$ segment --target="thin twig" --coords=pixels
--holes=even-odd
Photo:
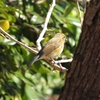
[[[80,23],[81,23],[81,27],[82,27],[82,23],[83,23],[81,15],[81,13],[78,0],[76,0],[77,7],[79,15]]]
[[[55,63],[63,63],[72,62],[73,59],[72,58],[70,59],[64,59],[55,61]]]
[[[60,70],[58,71],[63,72],[65,73],[69,70],[67,69],[66,68],[62,66],[63,67],[60,66],[56,63],[52,63],[52,61],[50,61],[46,59],[45,59],[53,68],[53,70]]]
[[[86,12],[87,1],[85,0],[83,0],[83,1],[84,13]]]
[[[11,40],[15,42],[21,46],[22,46],[32,52],[36,54],[38,53],[38,51],[34,49],[23,43],[18,41],[18,40],[15,39],[6,32],[0,27],[0,32],[1,36],[2,36],[7,39]],[[64,67],[62,67],[55,63],[51,63],[53,62],[46,59],[45,60],[55,69],[53,70],[58,70],[62,72],[66,73],[68,69],[67,69]]]
[[[39,51],[41,48],[40,42],[43,40],[43,37],[47,29],[47,27],[51,14],[53,9],[55,5],[55,0],[53,0],[52,6],[50,8],[47,15],[43,30],[40,34],[40,35],[37,41],[36,41],[38,49]],[[39,52],[33,48],[32,48],[25,44],[15,39],[6,32],[0,27],[0,31],[1,35],[5,38],[13,41],[27,49],[32,52],[36,54]],[[66,63],[63,59],[63,62],[62,60],[57,62],[56,60],[57,63],[54,63],[51,63],[53,62],[46,59],[45,60],[55,69],[53,70],[58,70],[62,72],[65,72],[66,73],[68,69],[67,69],[64,67],[62,67],[57,64],[58,63],[63,63],[65,62]],[[70,60],[69,62],[71,62]],[[67,61],[68,63],[68,60]]]
[[[56,0],[53,0],[52,3],[52,4],[47,14],[46,19],[44,25],[44,27],[42,31],[39,36],[39,37],[36,42],[37,46],[37,49],[40,50],[41,50],[41,44],[40,43],[43,39],[43,37],[47,29],[47,25],[48,25],[51,14],[55,5]]]
[[[6,32],[0,27],[0,34],[5,38],[13,41],[27,49],[36,54],[38,53],[38,51],[34,49],[31,47],[30,47],[27,45],[15,39]]]

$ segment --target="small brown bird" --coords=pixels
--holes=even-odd
[[[40,59],[45,59],[52,60],[57,57],[61,54],[64,48],[64,44],[66,39],[66,36],[62,33],[56,33],[58,34],[54,34],[56,35],[45,44],[45,45],[39,52],[32,61],[29,65],[31,65],[36,61]]]

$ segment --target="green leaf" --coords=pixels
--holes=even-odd
[[[73,38],[69,38],[69,43],[72,45],[70,46],[75,46],[75,40]]]
[[[34,88],[35,87],[29,86],[27,83],[25,86],[25,92],[29,100],[38,100],[39,98],[38,94]]]
[[[2,0],[0,1],[5,2],[7,0]]]
[[[33,17],[32,15],[30,22],[31,20],[31,23],[36,24],[40,24],[44,22],[43,16],[42,18],[39,14],[35,13],[34,13]]]

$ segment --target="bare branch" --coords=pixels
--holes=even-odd
[[[55,63],[52,63],[52,61],[50,61],[46,59],[45,59],[53,68],[53,70],[59,70],[60,72],[64,72],[65,73],[69,70],[67,69],[66,68]]]
[[[2,36],[7,39],[11,40],[15,42],[21,46],[22,46],[32,52],[36,54],[38,53],[38,51],[34,49],[23,43],[15,39],[6,32],[0,27],[0,32],[1,36]],[[65,73],[67,72],[67,69],[64,67],[62,67],[55,63],[51,63],[53,62],[46,59],[45,60],[55,69],[53,70],[58,70]]]
[[[83,24],[81,13],[78,0],[76,0],[77,7],[79,15],[80,22],[81,24],[81,28],[82,26],[82,22]]]
[[[39,37],[36,42],[37,46],[37,49],[40,50],[41,50],[41,44],[40,43],[43,39],[43,37],[47,29],[47,26],[52,12],[55,5],[56,0],[53,0],[52,3],[52,4],[47,14],[46,19],[44,25],[44,27],[42,31],[39,36]]]
[[[73,59],[72,58],[70,59],[64,59],[55,61],[55,63],[65,63],[72,62]]]
[[[39,51],[41,48],[40,42],[43,40],[43,37],[47,29],[47,27],[51,14],[53,9],[55,5],[55,0],[53,0],[52,5],[49,10],[44,24],[44,27],[41,33],[40,34],[40,35],[36,42],[37,43],[37,47]],[[6,32],[0,27],[0,34],[5,38],[11,40],[15,42],[21,46],[22,46],[32,52],[36,54],[39,52],[36,50],[35,49],[37,48],[32,48],[25,44],[15,39]],[[66,73],[68,69],[66,69],[66,68],[59,65],[57,63],[64,63],[65,62],[66,63],[64,60],[56,61],[56,63],[51,63],[53,62],[51,61],[50,61],[46,59],[45,59],[53,68],[54,70],[58,70],[62,72]],[[70,60],[69,62],[71,62]],[[68,60],[67,61],[68,63]]]
[[[36,54],[37,52],[38,54],[38,51],[34,49],[23,43],[15,39],[6,32],[0,27],[0,34],[5,38],[13,41],[27,49]]]
[[[87,1],[89,0],[83,0],[83,1],[84,13],[86,12]]]

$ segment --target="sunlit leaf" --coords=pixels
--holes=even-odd
[[[25,92],[27,96],[30,100],[35,99],[39,99],[38,95],[35,89],[33,89],[35,88],[26,84],[25,88]]]
[[[34,14],[31,19],[31,23],[36,24],[40,24],[44,22],[44,20],[39,14],[35,13]]]

